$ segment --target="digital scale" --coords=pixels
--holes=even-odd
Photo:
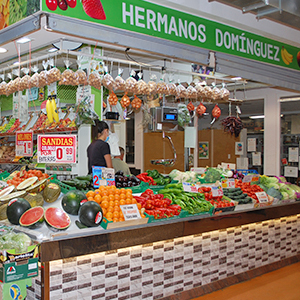
[[[177,107],[152,107],[154,108],[150,108],[150,113],[152,117],[152,122],[149,126],[149,130],[154,131],[158,131],[163,130],[163,126],[165,131],[166,127],[170,127],[170,125],[173,127],[178,124],[178,111]]]

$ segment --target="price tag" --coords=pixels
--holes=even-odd
[[[253,174],[252,180],[250,181],[255,182],[259,181],[259,176],[257,175],[258,176],[254,175]]]
[[[76,163],[76,159],[77,139],[76,135],[38,135],[37,153],[38,163]]]
[[[243,182],[247,183],[252,181],[253,175],[252,174],[248,174],[250,175],[246,175],[243,179]]]
[[[206,170],[206,168],[203,168],[199,167],[197,168],[191,168],[191,171],[195,172],[199,174],[204,174]]]
[[[221,186],[211,186],[212,196],[214,197],[218,197],[223,196],[223,190]]]
[[[222,180],[222,188],[235,188],[235,179],[231,178],[227,179]]]
[[[182,183],[183,185],[183,189],[185,192],[189,192],[198,193],[198,191],[200,187],[200,185],[193,184],[191,183],[184,182]]]
[[[115,178],[114,169],[112,168],[108,168],[96,166],[94,166],[92,167],[93,177],[93,184],[94,188],[99,188],[101,185],[106,186],[110,186],[115,185]]]
[[[260,203],[265,203],[269,202],[269,200],[267,194],[264,192],[259,192],[255,193]]]
[[[139,212],[138,208],[136,204],[133,204],[129,205],[120,205],[121,210],[124,216],[125,221],[127,221],[137,219],[141,219],[141,216]]]
[[[16,148],[15,150],[16,156],[29,157],[31,157],[33,154],[33,132],[31,131],[27,131],[23,132],[16,132],[16,140],[15,144]]]

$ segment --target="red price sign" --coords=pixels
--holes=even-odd
[[[33,133],[34,132],[30,131],[22,132],[16,132],[16,143],[15,141],[16,148],[15,153],[16,151],[16,156],[18,156],[31,157],[33,154]]]
[[[76,159],[77,139],[76,135],[38,135],[38,149],[37,153],[38,157],[38,163],[76,163]]]

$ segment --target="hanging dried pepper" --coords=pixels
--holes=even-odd
[[[228,116],[227,118],[223,119],[221,124],[224,126],[224,131],[230,133],[232,136],[234,133],[235,137],[238,137],[240,133],[243,128],[243,124],[240,118],[239,118],[232,116]]]

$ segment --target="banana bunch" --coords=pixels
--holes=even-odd
[[[54,119],[56,121],[54,122],[59,122],[59,117],[57,111],[56,103],[54,98],[50,98],[52,99],[48,99],[46,103],[46,107],[47,117],[51,125]]]
[[[292,63],[293,59],[293,55],[288,52],[283,46],[281,49],[281,56],[283,61],[286,65],[290,65],[288,64]]]

